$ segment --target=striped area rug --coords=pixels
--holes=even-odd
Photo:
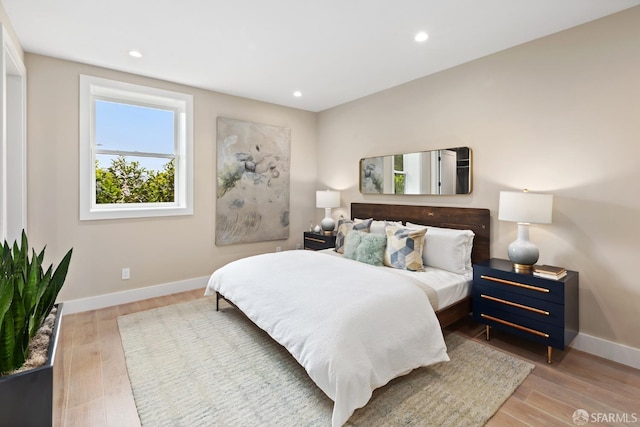
[[[214,298],[202,298],[197,300],[119,317],[118,322],[131,384],[142,426],[244,426],[330,426],[333,402],[312,382],[304,370],[288,352],[234,308],[227,307],[216,313]],[[351,426],[482,426],[487,421],[533,369],[534,365],[454,334],[445,336],[451,361],[431,367],[418,369],[375,391],[371,400],[365,407],[356,411],[347,424]]]

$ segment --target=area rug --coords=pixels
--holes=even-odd
[[[234,308],[228,307],[216,312],[214,298],[203,298],[189,302],[173,305],[119,317],[118,322],[130,380],[142,426],[330,426],[333,403],[311,380],[305,371],[288,352]],[[368,404],[354,413],[346,424],[350,426],[482,426],[487,421],[533,369],[534,365],[452,333],[445,336],[451,361],[430,367],[418,369],[376,390]]]

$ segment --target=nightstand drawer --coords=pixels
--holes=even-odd
[[[490,313],[481,312],[477,314],[474,311],[474,318],[478,318],[483,323],[537,342],[557,348],[564,349],[565,347],[564,341],[565,335],[563,326],[559,325],[553,325],[503,311],[499,310],[494,310]]]
[[[304,249],[313,250],[320,250],[334,248],[335,246],[335,235],[325,235],[314,233],[308,232],[304,232]]]
[[[505,291],[531,298],[545,300],[560,303],[564,303],[564,284],[558,281],[543,279],[530,275],[529,276],[515,273],[499,272],[494,270],[478,267],[474,269],[474,283],[483,285],[487,287]]]
[[[547,300],[534,298],[516,293],[507,292],[502,289],[498,289],[494,287],[481,284],[474,284],[473,291],[474,310],[478,309],[487,313],[491,313],[495,310],[499,310],[530,318],[540,322],[548,323],[559,326],[564,325],[564,306]]]

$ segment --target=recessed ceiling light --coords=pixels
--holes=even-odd
[[[141,58],[143,56],[142,53],[136,50],[132,50],[128,52],[131,57],[137,58]]]
[[[300,97],[302,96],[302,92],[300,91],[295,91],[294,93],[293,91],[293,96],[296,97]]]
[[[425,32],[420,32],[416,34],[414,38],[416,42],[422,42],[426,41],[429,37],[427,33]]]

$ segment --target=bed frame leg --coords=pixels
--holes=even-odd
[[[220,297],[221,297],[219,293],[219,292],[216,291],[216,311],[219,311],[219,305]]]

